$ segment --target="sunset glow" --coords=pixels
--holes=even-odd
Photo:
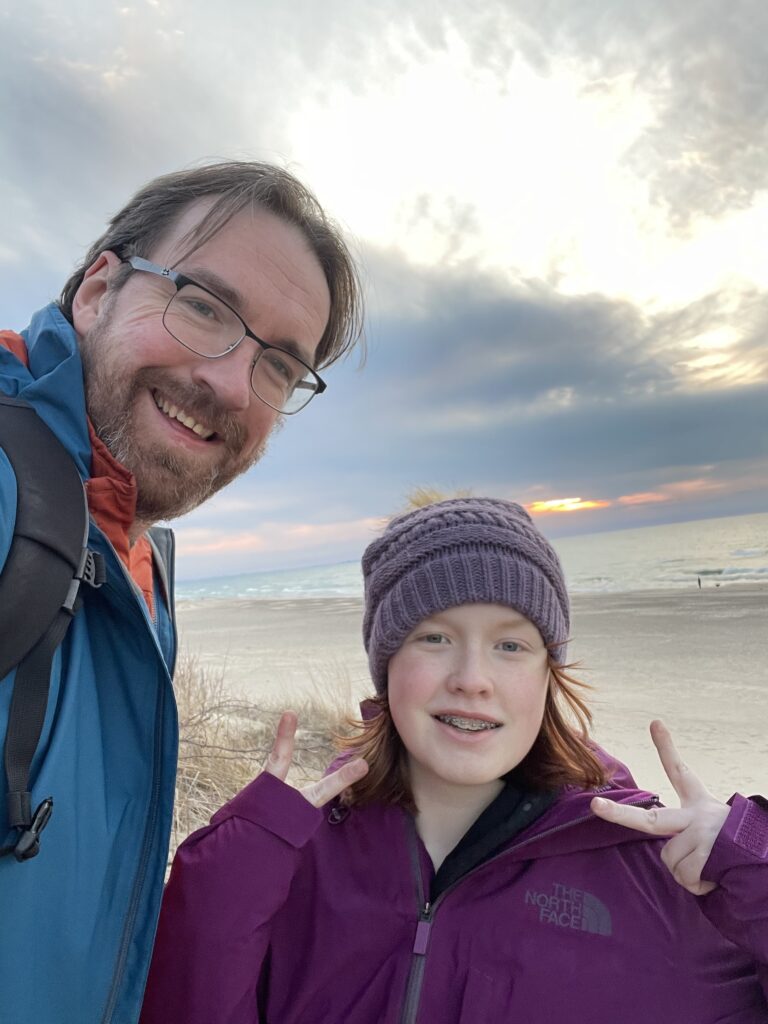
[[[629,505],[627,506],[646,504],[665,502],[670,500],[670,495],[658,492],[641,492],[635,494],[620,496],[617,500],[620,505]]]
[[[609,507],[612,502],[597,500],[586,500],[579,497],[552,499],[545,501],[535,501],[526,506],[527,510],[534,515],[570,512],[599,509]]]

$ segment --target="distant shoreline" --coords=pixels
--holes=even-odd
[[[340,594],[318,595],[271,596],[248,595],[238,596],[217,594],[192,597],[179,596],[176,600],[176,608],[186,608],[202,604],[214,603],[239,605],[245,602],[264,603],[295,603],[336,601],[345,602],[357,602],[362,606],[362,595],[344,595]],[[684,585],[671,585],[664,587],[618,590],[571,590],[570,594],[572,606],[591,600],[610,600],[614,598],[633,598],[664,599],[671,596],[693,593],[699,593],[699,586],[695,583]],[[764,594],[768,603],[768,579],[762,582],[726,581],[714,581],[712,577],[703,577],[701,590],[717,590],[725,592],[734,591],[752,593],[756,596]]]

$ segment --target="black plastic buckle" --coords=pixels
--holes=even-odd
[[[106,581],[106,569],[103,556],[99,553],[86,548],[83,551],[79,567],[69,586],[67,595],[61,608],[71,616],[75,615],[80,606],[80,587],[83,582],[93,589],[99,589]]]
[[[83,565],[79,575],[83,582],[95,589],[100,588],[104,583],[106,579],[106,571],[103,556],[99,553],[87,549]]]
[[[50,820],[53,807],[53,799],[50,797],[43,800],[35,811],[28,829],[21,833],[14,847],[14,855],[17,861],[21,862],[31,859],[39,853],[40,843],[40,835]]]

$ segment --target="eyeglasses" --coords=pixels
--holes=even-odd
[[[208,289],[181,273],[155,264],[141,257],[135,256],[122,260],[135,270],[157,275],[170,281],[176,289],[165,308],[162,319],[163,325],[175,340],[194,353],[208,359],[216,359],[228,355],[248,336],[258,346],[251,370],[250,384],[254,393],[269,406],[282,414],[291,415],[303,409],[315,395],[325,391],[327,385],[306,362],[283,349],[265,342],[253,333],[231,306]]]

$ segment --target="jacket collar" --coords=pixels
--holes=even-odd
[[[83,379],[83,371],[76,332],[54,302],[34,314],[28,329],[21,334],[27,349],[27,366],[10,356],[8,371],[15,380],[17,396],[29,402],[58,437],[73,457],[86,484],[90,509],[98,524],[107,535],[126,564],[130,562],[127,532],[135,517],[136,485],[133,475],[115,459],[95,434],[87,417]]]
[[[539,858],[622,844],[644,838],[643,833],[597,818],[590,809],[591,800],[598,794],[616,802],[637,805],[656,806],[660,803],[657,795],[638,788],[628,768],[597,746],[595,751],[609,769],[609,782],[598,790],[584,790],[566,787],[557,800],[532,826],[515,839],[509,852],[517,859]]]
[[[27,367],[9,355],[9,366],[4,367],[4,379],[15,378],[16,396],[30,403],[41,417],[59,438],[74,459],[82,477],[87,478],[91,471],[91,446],[88,432],[82,366],[76,333],[54,302],[34,314],[29,326],[22,334],[27,347],[29,363]]]

